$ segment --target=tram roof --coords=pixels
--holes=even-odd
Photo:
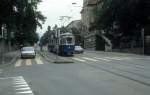
[[[66,33],[60,34],[63,36],[68,35],[72,35],[74,34],[68,32]]]

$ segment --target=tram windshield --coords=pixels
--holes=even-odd
[[[68,37],[67,40],[67,44],[72,44],[73,40],[71,37]]]

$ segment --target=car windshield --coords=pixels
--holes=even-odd
[[[34,48],[32,47],[26,47],[22,48],[22,51],[34,51]]]
[[[83,48],[80,46],[75,46],[75,48],[79,49]]]

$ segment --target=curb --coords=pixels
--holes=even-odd
[[[46,57],[48,56],[46,56],[40,52],[38,50],[38,52],[43,58],[52,63],[52,61],[51,61]]]
[[[40,53],[42,52],[37,52],[48,61],[52,63],[59,64],[70,63],[75,63],[72,61],[58,60],[52,61],[48,58],[47,57],[49,56],[45,56],[47,55]]]

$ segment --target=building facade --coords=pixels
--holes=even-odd
[[[93,30],[90,29],[94,23],[96,19],[96,17],[94,13],[94,10],[95,12],[96,8],[102,6],[99,4],[102,4],[101,0],[83,0],[83,8],[81,12],[81,21],[83,26],[82,29],[82,33],[84,36],[84,48],[92,50],[105,50],[105,40],[104,42],[103,38],[99,37],[98,38],[97,31]]]
[[[94,24],[96,20],[96,16],[94,15],[96,10],[94,10],[98,8],[98,9],[102,8],[103,4],[103,1],[101,0],[83,0],[83,8],[81,12],[82,31],[82,35],[84,35],[84,48],[92,50],[99,50],[112,51],[112,48],[114,49],[113,50],[117,49],[121,52],[125,50],[126,53],[127,51],[131,53],[139,53],[137,54],[141,53],[145,54],[150,55],[150,31],[149,33],[150,28],[149,27],[150,25],[145,26],[145,30],[143,31],[141,35],[142,40],[141,41],[143,42],[139,42],[135,43],[135,41],[131,41],[127,43],[121,43],[119,47],[119,49],[118,47],[116,48],[112,47],[112,46],[112,42],[104,35],[103,34],[102,30],[100,35],[99,32],[97,30],[91,29]],[[118,26],[115,26],[115,22],[114,25],[114,27],[116,27]],[[137,49],[134,47],[138,47]],[[124,46],[126,47],[121,47]],[[134,51],[136,52],[131,52]],[[141,47],[142,45],[142,49]]]

